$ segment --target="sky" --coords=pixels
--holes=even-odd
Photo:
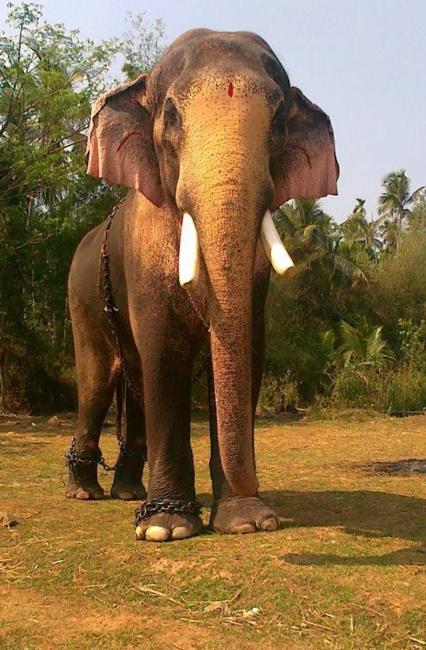
[[[297,86],[330,116],[335,134],[337,155],[340,163],[339,196],[323,199],[322,206],[340,222],[349,215],[357,197],[366,198],[367,215],[375,216],[382,178],[389,171],[405,168],[414,189],[426,182],[426,0],[89,0],[44,0],[45,18],[50,22],[62,22],[69,28],[79,29],[82,36],[96,41],[122,35],[127,31],[126,12],[145,12],[148,20],[164,19],[168,44],[188,28],[201,27],[222,30],[248,30],[256,32],[266,39],[287,70],[292,84]],[[0,31],[5,27],[6,1],[0,0]]]

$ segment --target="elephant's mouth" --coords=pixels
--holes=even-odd
[[[190,214],[186,212],[183,216],[181,233],[179,257],[179,280],[180,284],[183,288],[188,287],[197,280],[200,266],[200,249],[196,227],[194,222]],[[268,258],[277,274],[283,275],[293,268],[294,264],[283,243],[274,224],[270,211],[266,210],[262,222],[260,234],[261,240]]]

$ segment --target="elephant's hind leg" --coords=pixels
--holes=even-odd
[[[140,500],[146,498],[146,491],[142,481],[142,476],[147,453],[146,436],[145,415],[143,406],[134,398],[129,388],[127,388],[126,393],[123,397],[126,405],[126,431],[124,439],[124,453],[122,453],[115,473],[114,480],[111,490],[111,497],[125,500]]]
[[[73,322],[78,392],[78,423],[75,446],[77,457],[80,461],[70,465],[66,496],[83,500],[103,498],[104,492],[97,479],[97,460],[99,456],[99,439],[103,422],[113,398],[114,391],[120,374],[120,365],[111,347],[101,331],[77,326]]]

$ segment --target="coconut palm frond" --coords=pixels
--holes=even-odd
[[[363,357],[363,348],[358,331],[351,325],[347,322],[342,320],[340,324],[340,331],[342,342],[338,349],[338,353],[340,353],[344,360],[344,365],[346,366],[350,365],[352,361]]]
[[[321,340],[324,346],[328,348],[333,349],[335,344],[336,336],[333,330],[329,329],[322,333],[321,338]]]
[[[334,258],[334,268],[339,271],[351,281],[351,282],[360,281],[368,283],[368,278],[359,266],[358,266],[352,261],[346,257],[342,255],[337,254]]]
[[[275,222],[278,230],[281,235],[292,237],[296,234],[297,229],[297,225],[292,218],[290,211],[285,209],[290,206],[285,206],[279,209],[275,214]]]
[[[407,203],[411,203],[416,201],[417,198],[422,198],[422,196],[425,192],[426,190],[426,186],[421,186],[414,191],[413,191],[409,198],[408,197]]]
[[[390,192],[385,192],[380,195],[379,200],[379,204],[378,211],[381,215],[398,210],[404,210],[404,205],[400,198],[397,194]]]
[[[392,358],[392,353],[388,351],[386,342],[382,339],[382,325],[377,327],[373,328],[366,340],[366,355],[365,362],[378,367],[383,366],[386,361]]]
[[[341,354],[345,366],[368,366],[376,368],[381,368],[389,361],[394,359],[394,355],[389,349],[382,335],[382,326],[376,326],[370,327],[366,320],[359,327],[355,327],[345,321],[341,321],[340,326],[340,334],[342,342],[337,352]]]
[[[317,225],[316,224],[312,224],[307,226],[303,229],[302,238],[304,241],[309,242],[315,240],[317,235],[319,234],[319,229]]]

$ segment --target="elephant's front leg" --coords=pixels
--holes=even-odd
[[[201,533],[203,525],[195,506],[195,493],[193,457],[190,442],[191,388],[192,353],[182,351],[183,345],[173,345],[173,339],[176,335],[169,331],[162,331],[161,325],[156,322],[156,328],[152,328],[150,337],[144,336],[140,350],[143,366],[143,376],[149,471],[149,482],[147,499],[142,505],[137,521],[136,535],[138,539],[145,539],[149,541],[163,541],[186,538]]]
[[[279,523],[278,518],[273,509],[262,501],[259,496],[245,497],[236,495],[226,478],[223,470],[219,452],[214,387],[213,369],[210,363],[208,370],[208,381],[211,451],[210,468],[213,490],[213,503],[210,521],[211,528],[218,532],[240,534],[258,531],[273,531],[278,529]],[[264,293],[262,293],[254,304],[254,319],[252,354],[252,394],[253,424],[263,374],[265,341],[264,328]]]

